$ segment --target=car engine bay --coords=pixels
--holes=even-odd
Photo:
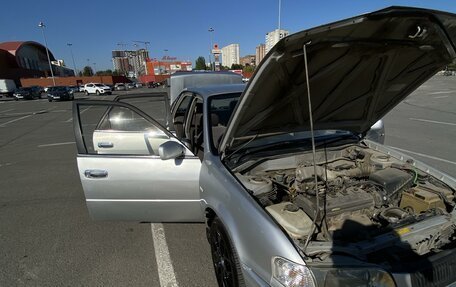
[[[235,175],[274,219],[284,230],[307,258],[326,258],[329,254],[344,253],[364,260],[371,258],[370,262],[385,260],[383,254],[390,253],[392,260],[400,260],[397,250],[410,250],[414,257],[438,252],[446,248],[452,248],[456,237],[455,192],[451,187],[434,177],[414,167],[412,163],[405,163],[391,156],[369,148],[361,144],[316,151],[314,167],[312,152],[260,160],[251,165],[237,168]],[[373,259],[380,254],[381,259]]]

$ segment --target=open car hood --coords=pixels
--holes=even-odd
[[[310,130],[307,94],[306,73],[303,48],[306,44],[313,121],[315,130],[346,130],[358,134],[366,133],[372,125],[428,79],[455,59],[456,15],[444,12],[423,9],[402,7],[391,7],[382,10],[300,32],[289,36],[278,42],[266,56],[251,79],[237,106],[220,147],[222,151],[235,150],[248,140],[270,134]]]

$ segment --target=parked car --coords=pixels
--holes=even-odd
[[[101,95],[102,94],[106,94],[110,95],[112,92],[111,88],[104,84],[96,83],[89,83],[84,86],[84,91],[87,96],[91,94]]]
[[[84,85],[80,85],[78,88],[78,91],[81,92],[85,92],[85,86]]]
[[[31,88],[39,94],[40,94],[40,96],[41,98],[41,94],[45,93],[44,92],[44,88],[40,86],[36,85],[35,86],[31,86]]]
[[[74,92],[72,93],[79,92],[79,87],[77,86],[68,86],[68,88],[72,91]]]
[[[17,89],[16,89],[13,94],[13,96],[16,101],[21,99],[30,100],[41,98],[41,94],[35,89],[31,87],[22,87]]]
[[[78,169],[90,216],[100,220],[125,220],[143,222],[205,222],[217,280],[220,286],[450,286],[456,283],[454,268],[456,254],[456,212],[455,205],[456,179],[398,151],[363,138],[373,125],[436,72],[456,59],[456,15],[418,8],[392,7],[294,34],[280,40],[269,52],[247,85],[220,85],[188,88],[180,93],[170,111],[174,132],[162,126],[153,113],[140,110],[141,103],[116,101],[76,101],[73,106]],[[80,113],[90,108],[91,113]]]
[[[14,92],[16,89],[16,85],[14,81],[15,80],[7,79],[0,79],[0,95],[5,95],[9,97],[12,97]]]
[[[125,84],[127,89],[134,89],[136,87],[134,83],[127,83]]]
[[[74,92],[73,90],[66,86],[52,86],[54,87],[49,87],[47,93],[47,97],[49,102],[55,101],[74,100]]]
[[[143,86],[143,84],[138,82],[136,82],[135,85],[136,88],[139,88]]]
[[[147,82],[146,86],[149,88],[155,88],[161,85],[160,84],[159,82],[155,82],[151,81],[152,82]]]
[[[120,83],[116,83],[114,86],[114,90],[125,90],[127,89],[125,85],[126,84]]]

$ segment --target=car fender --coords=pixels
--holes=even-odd
[[[283,230],[279,227],[259,204],[255,200],[235,177],[227,169],[221,162],[219,157],[215,156],[210,153],[206,153],[202,165],[200,175],[200,192],[203,206],[203,210],[211,209],[219,218],[225,226],[238,255],[243,268],[243,273],[247,273],[246,269],[252,271],[265,281],[270,282],[272,271],[271,259],[275,256],[279,256],[300,264],[305,264],[302,258]]]

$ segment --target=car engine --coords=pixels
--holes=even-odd
[[[237,177],[266,210],[299,246],[304,246],[306,241],[317,242],[336,242],[367,254],[378,252],[388,246],[407,243],[417,254],[425,254],[449,244],[454,239],[456,227],[451,213],[454,207],[454,190],[439,180],[407,164],[392,157],[360,145],[353,145],[343,148],[320,151],[316,154],[316,163],[314,167],[312,154],[302,154],[265,160],[236,173]]]

